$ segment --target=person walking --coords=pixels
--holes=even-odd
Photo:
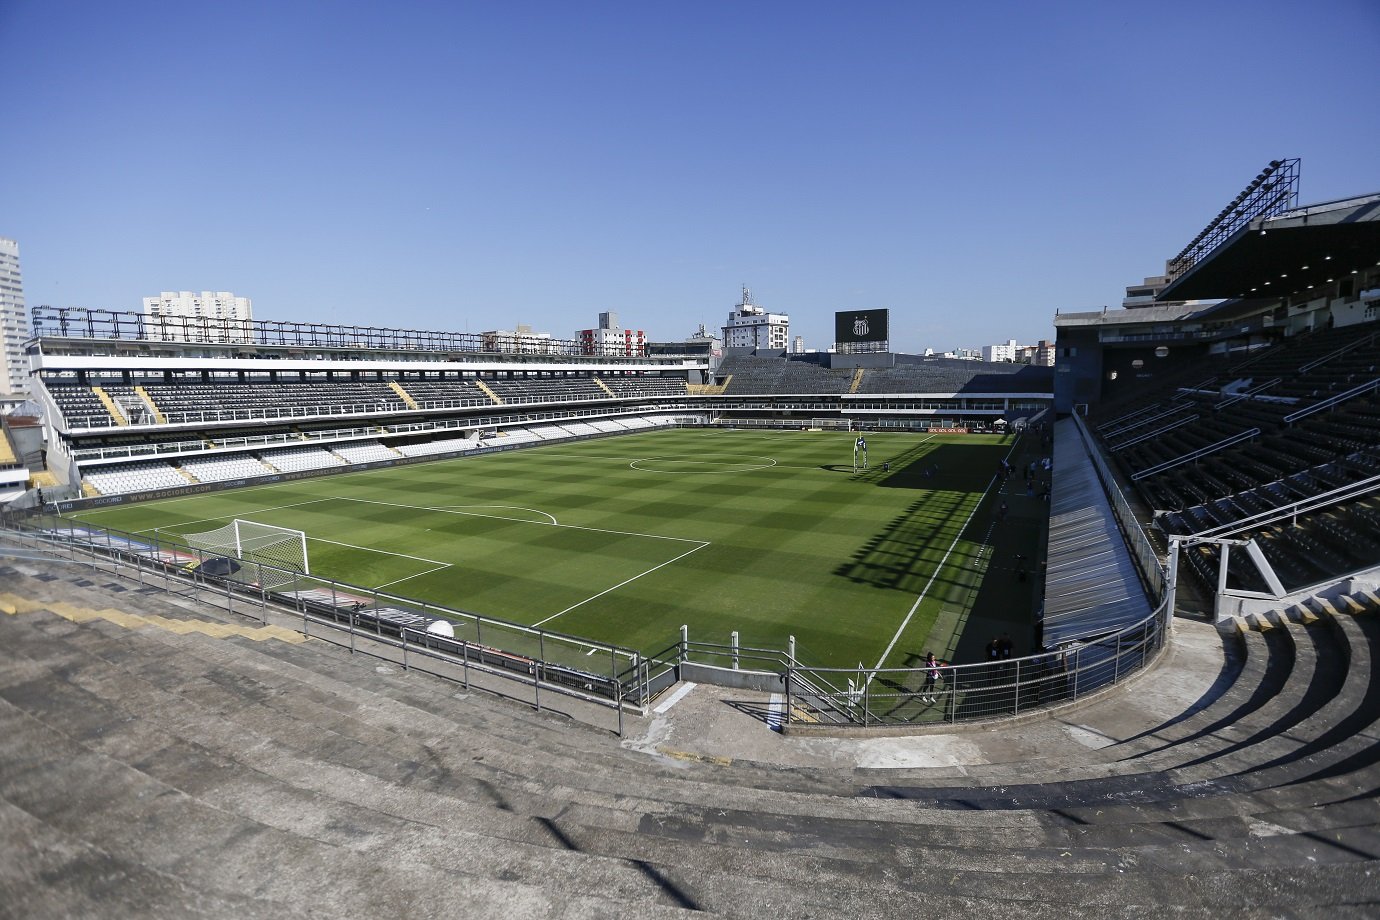
[[[927,652],[925,659],[925,678],[921,698],[923,702],[932,703],[937,701],[936,684],[940,675],[940,668],[942,663],[937,660],[933,652]]]

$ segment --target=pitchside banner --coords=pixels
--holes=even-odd
[[[873,309],[836,312],[836,324],[835,343],[846,344],[864,342],[882,342],[888,340],[888,309]]]

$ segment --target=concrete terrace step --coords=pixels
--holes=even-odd
[[[76,701],[76,708],[84,709],[92,713],[92,718],[96,721],[108,721],[116,718],[107,713],[100,713],[94,712],[94,706],[92,706],[90,701]],[[520,792],[510,796],[506,799],[504,804],[505,808],[513,808],[521,800],[526,796]],[[160,706],[160,712],[167,713],[167,701],[149,701],[149,702]],[[163,719],[173,724],[177,724],[178,719],[170,713]],[[389,774],[384,774],[384,782],[396,782],[397,778],[393,775]],[[457,775],[451,775],[450,780],[453,785],[458,782],[462,781],[462,777],[457,777]],[[260,764],[250,764],[259,770],[264,770],[264,766]],[[758,807],[763,809],[766,805],[765,801],[759,801]],[[239,739],[239,743],[251,742],[251,739]],[[148,746],[148,739],[140,739],[145,744],[141,746]],[[200,720],[193,719],[192,724],[200,724]],[[575,792],[589,792],[585,789],[583,790],[575,790]],[[527,807],[531,807],[531,803],[522,803]],[[368,769],[368,764],[364,764],[364,768]],[[59,698],[59,703],[66,703]],[[562,800],[567,798],[563,793]],[[390,759],[384,758],[385,763]],[[932,816],[929,821],[934,821]]]
[[[1039,756],[977,766],[979,780],[948,768],[852,769],[648,755],[654,735],[625,748],[609,735],[318,641],[291,646],[29,614],[0,620],[0,827],[84,853],[122,853],[114,875],[120,913],[142,915],[131,887],[147,884],[150,916],[170,916],[173,897],[201,897],[205,914],[334,916],[381,912],[442,916],[748,915],[897,916],[922,910],[969,916],[1115,917],[1167,911],[1179,916],[1357,915],[1376,900],[1379,772],[1367,755],[1374,698],[1366,623],[1276,628],[1247,654],[1236,679],[1183,698],[1181,719],[1110,696],[1073,715],[1114,742],[1092,751],[1061,726],[1034,723],[1005,730],[1064,740]],[[45,896],[66,899],[69,914],[94,912],[81,886],[82,860],[21,864],[20,894],[42,914]],[[50,586],[77,599],[111,603],[96,584]],[[1080,773],[1076,781],[1031,785],[1030,777]]]

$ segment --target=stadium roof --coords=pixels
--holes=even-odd
[[[1380,264],[1380,192],[1370,195],[1310,205],[1249,223],[1161,291],[1156,300],[1169,301],[1286,296],[1321,286],[1349,273]]]

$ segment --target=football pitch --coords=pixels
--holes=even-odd
[[[1022,446],[1014,436],[868,433],[870,470],[853,472],[853,433],[697,428],[660,431],[500,452],[79,512],[72,516],[99,526],[149,536],[208,532],[235,518],[305,531],[312,575],[655,654],[675,642],[684,623],[693,641],[727,644],[736,630],[742,645],[783,649],[794,634],[800,659],[816,666],[912,667],[929,648],[951,661],[989,636],[963,638],[966,625],[1029,622],[1031,600],[1025,579],[987,579],[1009,587],[995,592],[983,587],[995,558],[1034,558],[1039,512],[995,475],[1003,457],[1023,462]],[[1010,501],[1012,517],[998,521],[997,506]]]

